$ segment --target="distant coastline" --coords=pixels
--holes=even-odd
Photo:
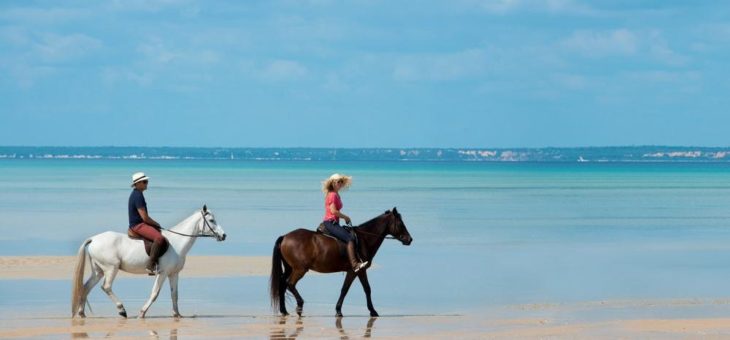
[[[7,159],[114,159],[189,160],[312,161],[432,161],[455,162],[730,162],[730,147],[637,146],[600,147],[542,148],[249,148],[183,147],[48,147],[26,146],[0,146],[0,160]]]

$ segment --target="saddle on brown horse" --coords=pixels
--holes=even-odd
[[[315,232],[321,235],[335,239],[338,243],[339,248],[341,256],[347,256],[347,243],[341,240],[330,233],[325,227],[324,223],[320,223]],[[357,234],[354,229],[354,228],[346,226],[342,227],[353,237],[355,244],[356,254],[359,260],[362,261],[362,256],[359,250],[359,244]]]
[[[138,240],[143,240],[144,245],[145,249],[147,255],[150,256],[151,251],[151,247],[153,242],[143,238],[142,236],[135,232],[131,229],[127,229],[127,233],[129,238],[131,239]],[[169,241],[165,242],[160,250],[160,257],[165,254],[169,247]]]

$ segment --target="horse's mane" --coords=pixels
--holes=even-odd
[[[197,211],[192,213],[192,214],[181,221],[175,225],[169,228],[170,229],[174,229],[177,227],[186,223],[190,220],[196,217],[196,213],[197,212],[200,212],[198,211]]]
[[[376,220],[381,218],[382,216],[392,212],[389,210],[359,225],[358,227],[365,227],[370,225],[371,224],[375,223]]]

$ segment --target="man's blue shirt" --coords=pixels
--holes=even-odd
[[[129,226],[130,228],[144,222],[141,216],[138,211],[139,208],[143,208],[146,210],[147,206],[142,191],[134,189],[130,195],[128,204]]]

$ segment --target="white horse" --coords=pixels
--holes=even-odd
[[[73,281],[72,296],[72,317],[76,316],[85,317],[85,307],[87,297],[91,289],[104,277],[102,289],[111,299],[115,303],[120,315],[126,318],[127,314],[123,304],[112,291],[112,284],[119,270],[135,274],[146,274],[146,263],[149,258],[145,251],[143,240],[131,239],[128,235],[116,232],[107,231],[96,235],[84,241],[78,252],[78,258]],[[180,317],[177,301],[178,297],[178,274],[183,268],[186,256],[198,237],[214,237],[219,241],[225,240],[226,236],[225,232],[216,222],[214,215],[204,206],[202,210],[197,211],[174,227],[162,231],[163,236],[168,239],[169,246],[167,251],[158,261],[158,271],[156,275],[151,295],[140,311],[138,318],[144,318],[147,311],[158,295],[165,279],[169,277],[173,310],[173,317]],[[88,254],[92,273],[86,283],[82,284],[85,268],[85,261]]]

